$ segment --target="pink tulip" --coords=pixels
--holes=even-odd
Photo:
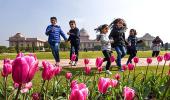
[[[33,78],[37,70],[38,66],[38,60],[33,56],[19,56],[13,61],[12,66],[12,77],[14,81],[15,82],[19,84],[22,84],[30,82]]]
[[[4,62],[3,67],[1,73],[3,77],[7,77],[8,75],[12,73],[12,67],[11,63],[9,59],[4,59]]]
[[[123,93],[124,99],[125,100],[134,100],[135,95],[135,91],[132,89],[128,87],[124,87]]]
[[[102,66],[103,60],[103,58],[97,57],[96,60],[96,66],[97,68]]]
[[[152,63],[152,58],[147,58],[147,63],[150,64]]]
[[[138,63],[139,62],[139,58],[138,57],[134,57],[133,59],[134,63]]]
[[[77,81],[75,80],[73,80],[70,85],[71,90],[75,85],[77,85]]]
[[[157,59],[158,62],[162,62],[163,58],[162,56],[158,56]]]
[[[27,82],[21,90],[21,93],[27,93],[32,87],[32,82],[29,82],[28,84]]]
[[[40,97],[40,93],[33,93],[32,96],[32,100],[41,100]]]
[[[24,57],[24,54],[21,52],[17,54],[16,58],[19,57]]]
[[[62,70],[62,67],[55,67],[54,72],[55,76],[60,74]]]
[[[19,84],[14,82],[13,86],[16,90],[19,86]]]
[[[117,87],[118,85],[118,81],[113,79],[109,82],[112,82],[110,83],[112,87]]]
[[[90,74],[91,70],[91,67],[87,66],[85,68],[85,72],[86,74]]]
[[[165,53],[164,55],[164,59],[165,61],[169,61],[170,59],[170,53]]]
[[[101,72],[103,68],[102,67],[98,67],[97,69],[100,73]]]
[[[85,58],[84,61],[85,66],[86,65],[89,64],[89,59]]]
[[[110,57],[110,61],[113,62],[115,61],[115,57],[113,55]]]
[[[69,98],[69,100],[86,100],[88,95],[88,89],[84,83],[82,83],[78,84],[74,85],[74,86],[71,90],[71,94]]]
[[[46,61],[42,61],[43,68],[42,75],[43,80],[50,80],[54,77],[55,71],[55,67],[53,65]]]
[[[127,65],[125,64],[123,65],[122,66],[122,70],[126,71],[127,69]]]
[[[71,57],[71,61],[75,61],[76,59],[76,54],[74,52]]]
[[[71,80],[72,74],[73,73],[67,72],[65,77],[67,77],[65,78],[69,80],[70,78]]]
[[[128,66],[128,70],[133,70],[135,66],[133,64],[129,63]]]
[[[120,74],[117,73],[115,76],[115,79],[120,80],[120,76],[121,78]]]
[[[105,94],[106,93],[108,88],[109,88],[110,84],[110,80],[111,81],[109,78],[105,78],[101,77],[100,79],[99,77],[98,88],[98,89],[100,93]]]

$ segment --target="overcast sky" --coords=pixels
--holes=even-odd
[[[126,20],[128,27],[128,31],[125,33],[127,38],[129,29],[134,28],[138,31],[138,37],[142,37],[145,33],[149,33],[154,36],[158,35],[162,38],[164,42],[170,42],[169,30],[170,28],[170,12],[169,14],[170,8],[170,0],[0,0],[0,35],[1,33],[0,40],[0,45],[8,45],[7,39],[11,36],[18,32],[23,33],[27,37],[38,37],[43,39],[47,39],[44,33],[46,28],[49,24],[49,18],[52,16],[56,16],[58,19],[58,23],[62,28],[65,33],[70,29],[68,24],[69,20],[74,19],[77,21],[77,25],[79,29],[84,27],[89,33],[91,39],[95,39],[96,34],[94,30],[98,25],[104,24],[108,24],[116,18],[120,17]]]

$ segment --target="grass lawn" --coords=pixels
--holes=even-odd
[[[103,55],[101,51],[91,51],[85,52],[81,51],[80,53],[79,51],[79,58],[92,58],[103,57]],[[39,60],[40,59],[53,59],[52,53],[50,52],[36,52],[36,54]],[[140,58],[144,58],[151,57],[152,53],[152,51],[138,51],[137,56]],[[6,53],[4,54],[0,54],[0,60],[4,59],[5,58],[10,58],[12,59],[16,57],[16,53]],[[60,53],[60,58],[63,59],[68,59],[69,57],[69,51],[63,51],[61,52]],[[166,51],[161,51],[160,55],[161,54],[162,56],[165,52]],[[113,54],[116,56],[116,52],[114,50]],[[127,55],[126,57],[128,57]]]
[[[75,68],[77,69],[69,68],[64,68],[62,72],[56,77],[60,77],[61,81],[61,83],[59,84],[66,85],[65,74],[67,72],[71,72],[74,78],[75,79],[76,79],[82,75],[77,75],[78,73],[83,71],[83,69],[81,69]],[[34,92],[39,92],[41,88],[42,82],[41,73],[43,72],[39,71],[38,71],[32,81],[33,83]],[[142,78],[142,74],[139,73],[144,73],[145,75],[146,67],[137,67],[136,70],[136,75],[139,74],[139,76],[136,81],[136,82],[140,82],[141,78]],[[117,68],[112,68],[112,73],[114,74],[110,75],[106,75],[104,70],[103,72],[102,70],[102,74],[101,72],[100,76],[106,77],[113,78],[113,76],[117,73],[119,73],[117,70],[116,72]],[[148,75],[148,77],[151,76],[151,73],[155,73],[156,66],[149,66]],[[92,73],[90,75],[86,75],[87,78],[88,76],[90,80],[93,80],[93,76],[95,75],[99,75],[97,71],[97,73],[96,74]],[[8,79],[8,86],[11,85],[11,87],[13,83],[12,82],[12,76],[10,75]],[[169,69],[169,68],[170,67],[166,66],[164,71],[164,75],[167,75],[167,73]],[[158,70],[159,75],[160,74],[162,70],[162,69],[161,65]],[[126,70],[125,75],[128,75],[128,71],[127,72]],[[96,69],[91,70],[94,72],[96,72]],[[131,76],[133,76],[133,70],[131,73]],[[1,76],[0,79],[1,82],[3,80]],[[52,85],[49,85],[49,88],[52,88]],[[52,84],[52,81],[50,81],[50,84]],[[122,72],[119,74],[121,74],[122,77]]]

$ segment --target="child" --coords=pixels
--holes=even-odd
[[[108,29],[109,29],[107,24],[103,24],[105,25],[102,25],[96,29],[94,29],[98,32],[100,32],[100,35],[97,36],[97,40],[101,42],[101,46],[103,55],[105,56],[104,61],[107,61],[106,68],[106,73],[108,74],[112,74],[109,70],[109,69],[111,65],[110,56],[111,58],[111,43],[109,42],[111,42],[108,37],[107,35],[108,31]]]
[[[54,57],[56,62],[56,66],[59,66],[60,59],[59,56],[59,49],[60,39],[60,35],[65,39],[63,40],[67,41],[67,37],[66,36],[60,27],[60,26],[57,25],[57,18],[56,17],[52,17],[50,18],[51,24],[52,25],[50,25],[46,28],[46,32],[45,33],[48,37],[48,41],[50,45],[52,52],[52,53]]]
[[[127,26],[124,20],[120,18],[118,18],[114,20],[110,25],[111,29],[111,34],[110,32],[109,38],[114,40],[114,43],[111,44],[112,48],[116,48],[115,49],[117,53],[117,61],[116,59],[117,67],[118,65],[120,71],[124,71],[121,69],[121,59],[125,56],[126,52],[125,45],[126,41],[125,40],[125,32],[127,28]]]
[[[142,42],[142,40],[139,40],[138,42],[137,36],[136,38],[137,33],[135,29],[131,29],[129,34],[128,41],[127,51],[129,55],[129,56],[128,60],[126,64],[129,65],[127,64],[132,63],[132,59],[136,56],[137,52],[137,44]]]
[[[79,51],[80,39],[80,35],[79,30],[76,26],[76,22],[73,20],[72,19],[69,23],[71,29],[70,30],[67,34],[69,35],[69,37],[68,42],[69,40],[71,44],[70,55],[70,60],[69,64],[72,64],[73,62],[71,60],[72,54],[75,53],[76,55],[75,63],[72,65],[75,66],[76,66],[78,59]]]
[[[163,42],[159,37],[158,35],[152,42],[152,51],[153,49],[152,57],[157,57],[158,56],[160,52],[161,46],[163,47]]]

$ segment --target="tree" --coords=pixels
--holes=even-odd
[[[0,53],[5,53],[7,49],[7,47],[5,46],[0,46]]]
[[[64,50],[64,52],[67,48],[67,51],[70,47],[70,43],[68,42],[61,42],[60,44],[60,48]]]

